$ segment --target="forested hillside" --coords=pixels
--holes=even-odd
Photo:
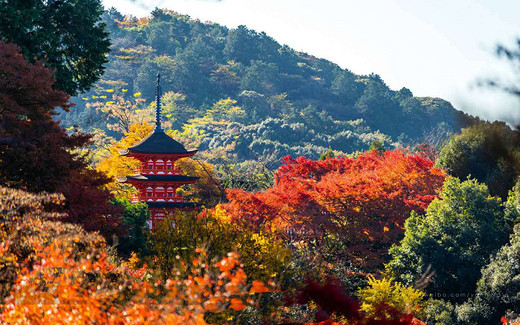
[[[201,150],[222,147],[232,148],[239,161],[268,156],[278,158],[288,154],[316,159],[329,148],[344,153],[366,150],[375,140],[391,145],[438,141],[471,122],[472,118],[453,108],[449,102],[438,98],[415,98],[409,89],[391,90],[377,74],[357,75],[330,62],[280,44],[264,33],[258,33],[243,26],[231,29],[212,23],[204,23],[176,13],[157,9],[147,18],[125,17],[113,8],[103,15],[111,38],[112,47],[105,73],[90,91],[73,99],[77,104],[72,113],[61,116],[65,127],[76,125],[86,131],[106,131],[109,136],[120,138],[125,130],[111,128],[107,120],[137,119],[145,120],[152,110],[145,110],[152,102],[155,95],[156,73],[160,70],[164,95],[166,124],[180,140],[196,146]],[[123,112],[114,112],[114,103],[125,104]]]

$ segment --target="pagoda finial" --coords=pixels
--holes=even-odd
[[[161,96],[160,77],[160,73],[157,73],[157,77],[156,94],[156,125],[155,130],[158,131],[162,131],[161,122],[162,107],[161,106]]]

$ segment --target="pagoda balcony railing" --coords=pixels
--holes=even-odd
[[[145,175],[154,174],[152,175],[161,174],[180,175],[182,174],[182,170],[178,168],[167,169],[165,168],[136,168],[134,171],[135,174],[140,174]]]
[[[134,195],[132,198],[132,202],[179,202],[183,202],[183,196],[179,195],[172,196],[156,195]]]

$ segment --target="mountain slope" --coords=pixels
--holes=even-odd
[[[170,96],[172,106],[166,109],[166,118],[173,129],[180,129],[187,124],[202,135],[199,142],[202,150],[234,143],[240,160],[251,159],[274,153],[278,158],[284,154],[305,155],[316,159],[327,147],[346,153],[367,149],[374,140],[379,139],[389,143],[411,144],[430,139],[438,140],[470,123],[473,118],[453,108],[450,103],[438,98],[417,98],[406,88],[396,91],[390,89],[378,75],[357,75],[329,61],[296,51],[285,45],[281,45],[264,33],[258,33],[243,26],[231,29],[212,23],[205,23],[165,10],[155,10],[148,18],[125,17],[113,8],[104,14],[111,35],[112,49],[104,76],[90,92],[75,99],[78,104],[73,113],[62,116],[64,125],[78,125],[89,132],[96,128],[106,129],[107,118],[89,103],[118,94],[126,97],[136,93],[148,103],[154,99],[156,72],[162,73],[162,87]],[[226,98],[232,99],[224,110],[238,107],[238,114],[219,114],[218,123],[200,122],[211,110],[220,109],[215,103]]]

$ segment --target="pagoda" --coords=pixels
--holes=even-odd
[[[184,201],[182,196],[176,193],[177,188],[186,184],[193,184],[200,178],[183,175],[182,170],[174,165],[178,159],[193,156],[198,150],[186,150],[184,146],[166,134],[161,127],[161,98],[160,75],[158,73],[156,91],[156,120],[153,132],[136,145],[120,152],[121,155],[134,158],[140,161],[140,166],[134,171],[135,175],[124,177],[118,181],[130,184],[137,188],[138,192],[132,199],[133,203],[142,202],[147,204],[151,214],[149,221],[150,229],[154,229],[160,221],[177,209],[193,208],[195,204]]]

